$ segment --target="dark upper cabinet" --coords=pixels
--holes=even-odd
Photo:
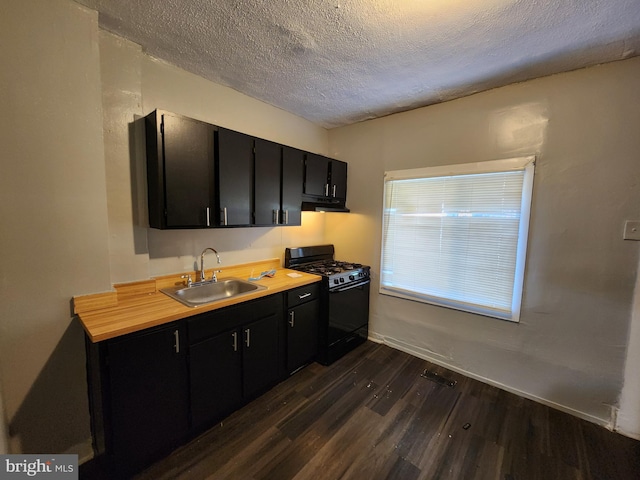
[[[260,139],[255,139],[255,173],[254,196],[254,224],[264,226],[280,224],[280,209],[281,203],[280,199],[282,164],[282,146],[272,142]]]
[[[94,390],[101,381],[101,386],[92,397],[93,425],[103,425],[107,458],[120,474],[127,474],[136,471],[169,452],[184,441],[189,432],[189,405],[186,332],[185,323],[177,322],[170,325],[156,328],[88,346],[94,351],[87,353],[93,370],[92,381]]]
[[[254,216],[254,224],[258,226],[279,225],[300,225],[304,160],[304,152],[296,149],[260,139],[255,139]]]
[[[201,228],[210,226],[213,221],[214,197],[214,152],[215,146],[214,129],[212,125],[168,112],[157,110],[145,117],[147,152],[147,167],[149,223],[152,228]]]
[[[330,165],[330,178],[329,182],[330,188],[330,196],[342,200],[346,200],[347,186],[347,164],[348,163],[336,160],[331,160]]]
[[[149,223],[151,227],[161,229],[293,225],[301,225],[301,211],[306,203],[312,210],[318,203],[335,210],[346,211],[347,164],[324,157],[161,110],[156,110],[145,117],[147,152],[147,170]]]
[[[314,197],[332,199],[344,202],[346,200],[347,180],[347,163],[325,157],[321,155],[310,153],[306,153],[304,185],[304,195]]]
[[[286,225],[301,225],[301,208],[303,188],[304,157],[305,152],[291,147],[283,146],[282,155],[282,172],[281,195],[281,219],[280,223]]]
[[[225,226],[248,226],[252,224],[252,188],[254,148],[254,138],[242,133],[218,127],[216,144],[217,150],[216,160],[218,204],[218,225]]]
[[[329,197],[329,167],[330,159],[323,156],[311,153],[307,153],[306,156],[305,167],[304,190],[304,194],[322,197]]]

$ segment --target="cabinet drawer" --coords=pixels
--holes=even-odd
[[[319,289],[320,285],[319,282],[298,288],[294,290],[287,292],[287,308],[292,308],[303,303],[313,300],[319,297]]]
[[[241,303],[240,304],[201,314],[188,320],[188,328],[189,344],[192,345],[206,339],[225,331],[238,327],[242,324],[276,314],[282,315],[282,294],[275,294],[266,297]]]

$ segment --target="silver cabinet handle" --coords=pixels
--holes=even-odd
[[[334,184],[332,188],[332,197],[336,197],[336,185]]]
[[[288,210],[285,210],[284,213],[284,224],[287,225],[289,224],[288,214]]]
[[[175,330],[174,332],[174,336],[175,342],[174,347],[175,353],[180,353],[180,347],[179,330]]]
[[[295,317],[295,311],[290,311],[289,313],[290,319],[288,323],[292,328],[294,327]]]
[[[325,184],[325,196],[329,197],[329,184]]]
[[[238,337],[237,332],[233,332],[232,335],[233,341],[232,345],[234,352],[237,352],[238,350],[238,342],[237,344]]]
[[[210,208],[208,207],[206,207],[206,224],[208,228],[210,225]]]
[[[222,217],[223,215],[222,221],[222,225],[228,225],[227,212],[227,208],[225,207],[221,209]]]
[[[305,293],[300,295],[298,295],[300,300],[301,300],[308,297],[312,295],[310,292]]]
[[[246,329],[245,330],[246,337],[245,342],[247,347],[250,347],[250,329],[248,328]]]
[[[273,216],[272,223],[277,225],[279,224],[278,219],[278,211],[279,210],[275,209],[273,211]]]

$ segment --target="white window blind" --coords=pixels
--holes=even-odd
[[[385,188],[380,293],[436,304],[518,322],[522,290],[526,244],[533,179],[534,157],[521,158],[452,166],[390,172],[385,173]]]

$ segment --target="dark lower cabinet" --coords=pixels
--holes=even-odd
[[[114,476],[126,476],[140,469],[165,455],[184,442],[189,432],[189,406],[186,331],[184,322],[177,322],[167,326],[151,329],[95,344],[88,344],[90,369],[98,370],[90,374],[90,395],[94,436],[97,429],[102,435],[96,442],[96,447],[101,448]]]
[[[191,346],[190,351],[190,364],[191,414],[192,423],[196,429],[210,424],[215,420],[230,412],[242,402],[242,360],[240,352],[240,344],[239,333],[237,329],[233,329]]]
[[[319,284],[314,284],[284,293],[280,293],[194,316],[187,319],[97,343],[86,342],[92,430],[96,454],[106,461],[114,477],[130,477],[262,393],[292,372],[313,359],[317,350],[318,301]]]
[[[303,287],[287,292],[287,306],[286,343],[286,368],[289,375],[314,359],[318,350],[318,324],[320,312],[319,291],[318,283]]]
[[[191,346],[189,361],[192,427],[196,432],[209,427],[215,422],[276,383],[280,379],[279,368],[282,348],[279,343],[279,326],[283,317],[282,294],[267,297],[198,316],[188,321]]]

